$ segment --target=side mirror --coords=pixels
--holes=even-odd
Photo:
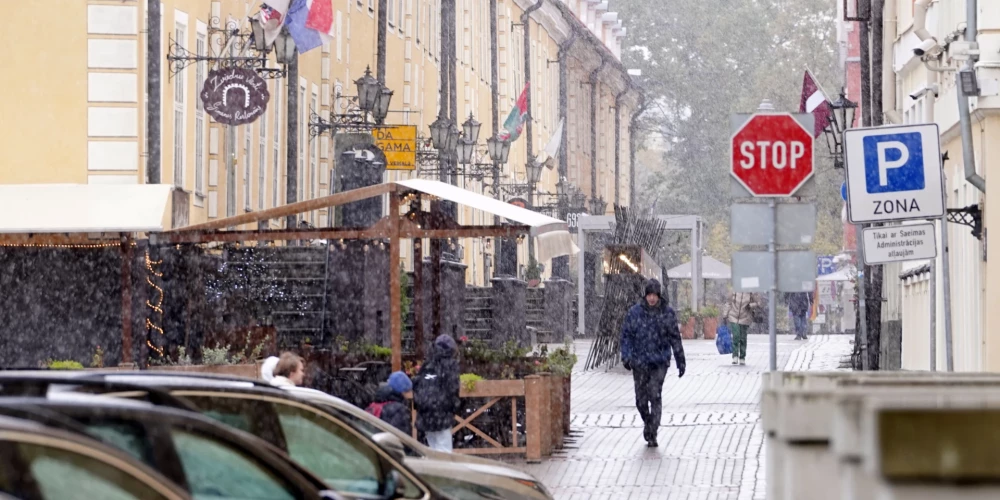
[[[402,443],[394,434],[383,432],[374,435],[372,438],[374,442],[388,452],[393,459],[399,462],[403,461],[405,457],[405,449]]]
[[[387,500],[393,500],[399,497],[400,495],[401,478],[399,472],[395,470],[391,470],[385,477],[383,482],[382,499]]]

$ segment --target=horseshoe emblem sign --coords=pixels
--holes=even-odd
[[[200,95],[205,109],[213,119],[220,123],[228,125],[239,125],[253,123],[263,114],[267,107],[270,97],[265,80],[252,70],[236,67],[229,67],[210,71],[205,81]]]

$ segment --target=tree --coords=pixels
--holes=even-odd
[[[730,0],[668,1],[622,0],[617,5],[628,24],[627,46],[622,56],[627,67],[641,68],[644,76],[642,85],[651,105],[639,123],[639,131],[647,138],[661,138],[666,145],[659,161],[655,155],[639,154],[638,206],[664,213],[689,213],[702,215],[712,227],[728,218],[731,201],[728,169],[731,114],[754,112],[763,98],[770,99],[778,110],[798,111],[803,73],[807,65],[822,82],[838,82],[835,5],[828,0],[760,0],[737,2]],[[817,161],[817,201],[824,244],[839,240],[839,190],[842,172],[833,170],[830,162]],[[816,147],[820,157],[825,144]]]

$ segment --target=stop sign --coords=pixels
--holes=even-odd
[[[731,173],[752,195],[760,197],[775,197],[792,196],[813,174],[813,135],[790,114],[770,113],[753,115],[732,137],[731,164]]]

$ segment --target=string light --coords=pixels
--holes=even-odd
[[[146,280],[148,285],[154,289],[159,294],[155,305],[148,299],[145,304],[156,313],[160,315],[162,321],[163,312],[164,290],[153,282],[152,277],[163,277],[163,273],[156,270],[153,266],[158,266],[162,264],[164,260],[152,261],[148,248],[145,253],[145,265],[147,270],[151,276],[147,276]],[[147,317],[145,323],[146,328],[148,332],[155,330],[161,336],[165,335],[164,330]],[[161,358],[164,354],[163,349],[156,346],[152,343],[147,335],[146,343],[149,348],[158,353]]]
[[[122,244],[115,242],[113,243],[76,244],[54,244],[32,243],[0,243],[0,247],[12,247],[17,248],[21,247],[30,248],[61,248],[68,249],[90,249],[116,247]]]

